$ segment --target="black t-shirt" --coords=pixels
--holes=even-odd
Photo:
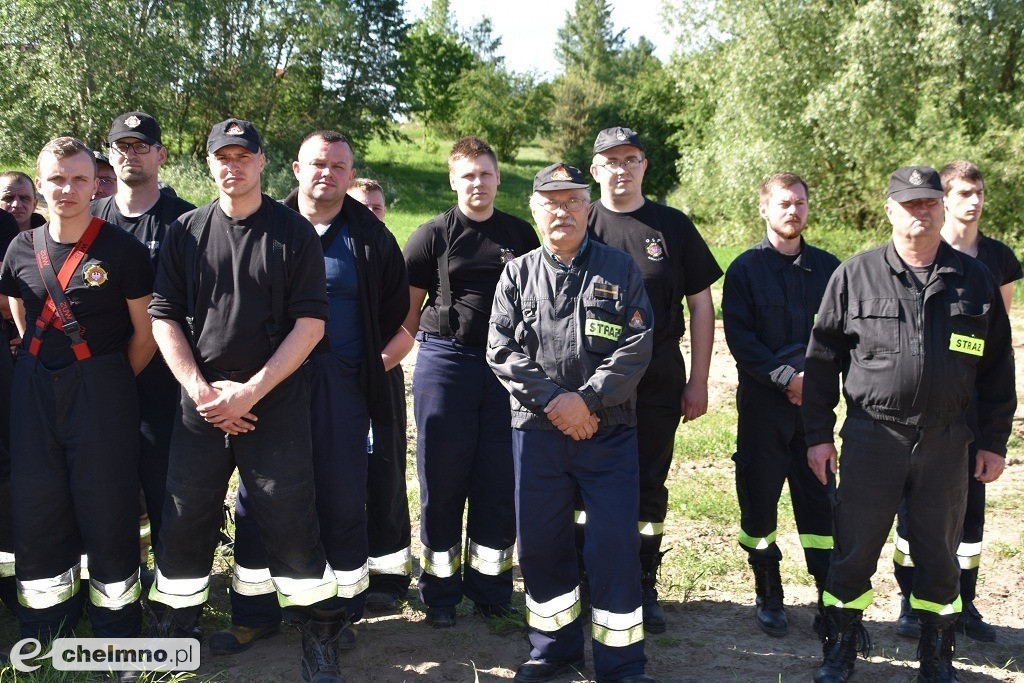
[[[291,330],[294,320],[300,318],[329,319],[323,254],[318,236],[310,223],[299,214],[286,207],[275,209],[276,201],[265,195],[257,213],[240,220],[229,218],[217,204],[213,210],[209,226],[201,234],[196,250],[195,267],[195,317],[194,321],[197,361],[201,366],[228,372],[257,372],[275,351],[270,335],[273,318],[270,264],[274,216],[285,215],[285,294],[284,298],[285,334]],[[173,320],[188,334],[185,268],[185,247],[192,221],[198,212],[185,213],[169,227],[161,252],[154,297],[149,311],[153,318]]]
[[[169,225],[181,215],[196,208],[190,203],[175,196],[171,196],[161,192],[158,201],[149,209],[141,215],[133,217],[124,216],[118,208],[113,196],[103,198],[93,201],[91,205],[91,213],[131,233],[148,248],[154,271],[158,268],[159,249],[166,236]]]
[[[611,211],[598,201],[591,205],[588,224],[591,235],[598,241],[626,252],[632,256],[640,268],[654,314],[655,345],[669,338],[680,339],[685,331],[685,321],[682,312],[683,297],[702,292],[723,275],[722,271],[689,217],[681,211],[646,199],[644,204],[635,211],[622,213]]]
[[[507,261],[541,246],[537,235],[527,222],[497,210],[485,222],[472,221],[456,206],[419,227],[409,238],[403,251],[408,271],[410,286],[426,290],[428,294],[421,316],[420,331],[440,336],[438,309],[441,305],[438,264],[438,257],[445,249],[444,230],[450,230],[448,260],[452,302],[450,321],[452,332],[457,339],[468,346],[481,347],[486,345],[489,317],[497,283]]]
[[[0,209],[0,255],[5,254],[11,242],[19,233],[19,228],[16,220],[11,214],[4,210]]]
[[[999,241],[979,233],[977,258],[988,267],[994,276],[997,285],[1001,286],[1015,281],[1024,278],[1024,272],[1019,262],[1011,248]]]
[[[126,302],[152,294],[154,276],[145,247],[130,235],[110,224],[105,224],[72,276],[66,291],[75,317],[83,329],[83,336],[93,356],[125,351],[134,330]],[[12,241],[0,271],[0,294],[22,299],[26,310],[27,331],[21,347],[26,350],[35,331],[35,322],[42,310],[46,297],[46,290],[36,263],[32,239],[33,231],[24,231]],[[58,370],[76,361],[67,335],[51,326],[43,335],[39,358],[45,367]],[[44,228],[47,250],[55,272],[59,272],[74,247],[73,243],[57,243],[52,240],[48,228]],[[96,273],[97,268],[101,269],[100,277],[85,281],[84,272]]]

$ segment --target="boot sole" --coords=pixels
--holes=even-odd
[[[755,622],[762,631],[770,636],[780,638],[786,636],[788,633],[788,626],[783,629],[771,629],[758,619],[755,614]]]

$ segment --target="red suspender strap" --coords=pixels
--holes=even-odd
[[[40,226],[33,231],[32,237],[36,263],[47,292],[42,311],[36,321],[36,329],[30,344],[29,350],[32,355],[38,356],[41,346],[42,336],[51,324],[57,329],[61,330],[71,339],[73,351],[77,360],[84,360],[91,357],[91,352],[83,337],[84,331],[74,316],[70,302],[64,293],[71,279],[87,252],[99,233],[104,221],[94,216],[87,229],[69,254],[59,273],[55,273],[46,248],[45,226]]]

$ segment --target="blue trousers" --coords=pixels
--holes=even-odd
[[[338,603],[346,609],[347,618],[354,621],[362,617],[368,583],[367,562],[368,553],[366,508],[367,468],[366,435],[370,427],[366,403],[359,385],[359,364],[339,358],[328,352],[311,355],[302,369],[310,383],[314,483],[321,541],[329,564],[334,571],[339,583]],[[236,569],[231,589],[232,623],[252,627],[278,622],[281,618],[281,613],[273,586],[240,580],[246,575],[237,569],[262,570],[267,567],[266,555],[244,484],[240,482],[235,509],[236,528],[234,558]]]
[[[635,427],[602,427],[590,440],[576,441],[556,430],[513,429],[519,559],[527,594],[527,622],[530,627],[531,658],[554,662],[571,661],[584,656],[584,638],[580,615],[579,580],[574,538],[574,495],[578,486],[586,508],[584,559],[589,579],[592,605],[594,666],[598,679],[613,680],[644,673],[645,663],[640,584],[640,538],[636,522],[639,506],[637,431]]]
[[[423,570],[418,581],[421,600],[430,607],[456,606],[464,595],[480,604],[497,605],[509,603],[512,593],[512,554],[515,541],[514,493],[509,396],[487,365],[483,348],[466,347],[457,341],[419,333],[420,345],[413,381],[414,413],[418,431],[417,457],[421,502],[421,539],[424,547]],[[462,517],[468,501],[466,568],[462,571]]]

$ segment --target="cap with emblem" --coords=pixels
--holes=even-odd
[[[535,175],[533,186],[534,192],[572,189],[589,189],[586,178],[582,172],[577,168],[564,163],[556,163],[544,168]]]
[[[234,118],[229,118],[213,126],[207,140],[207,152],[211,154],[224,147],[232,145],[239,145],[253,153],[259,153],[262,148],[262,142],[260,136],[252,122]]]
[[[152,145],[161,145],[161,128],[153,117],[143,112],[128,112],[118,116],[113,122],[106,142],[110,143],[127,138],[134,138]]]
[[[638,134],[630,128],[618,126],[611,128],[605,129],[599,132],[594,143],[593,153],[597,154],[618,146],[627,145],[635,147],[643,151],[644,147]]]
[[[891,175],[888,186],[888,197],[900,203],[922,198],[940,198],[944,196],[940,175],[934,168],[927,166],[909,166],[898,169]]]
[[[108,156],[97,150],[93,150],[92,154],[97,163],[101,163],[112,167]]]

